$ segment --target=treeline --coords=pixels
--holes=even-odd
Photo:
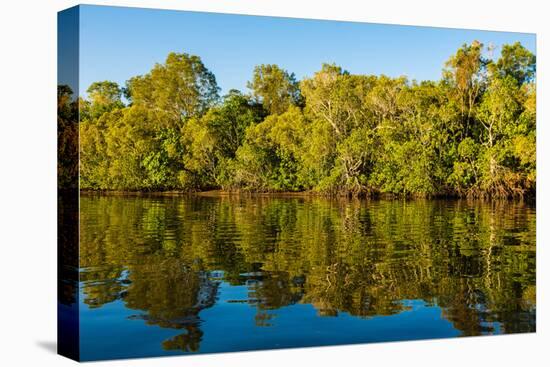
[[[413,196],[523,197],[535,195],[536,175],[536,57],[519,43],[503,46],[498,60],[487,57],[492,51],[477,41],[460,48],[446,63],[440,81],[410,81],[406,78],[352,74],[333,64],[324,64],[318,72],[300,81],[291,73],[275,65],[261,65],[254,68],[247,95],[234,89],[220,99],[215,77],[196,55],[170,53],[164,64],[158,64],[147,74],[131,78],[123,88],[111,81],[94,82],[88,89],[88,98],[79,100],[80,124],[80,184],[83,189],[101,190],[186,191],[216,189],[270,192],[281,191],[310,191],[334,195],[368,195],[387,194]]]

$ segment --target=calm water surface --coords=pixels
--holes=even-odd
[[[81,200],[80,318],[81,358],[85,360],[342,344],[526,332],[535,332],[535,208],[526,204],[455,201],[354,201],[311,198],[141,197],[83,196]]]

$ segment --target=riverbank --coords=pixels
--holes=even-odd
[[[183,191],[179,190],[161,191],[142,191],[120,190],[90,190],[84,189],[79,191],[81,196],[94,196],[98,195],[103,196],[138,197],[175,197],[192,196],[218,198],[227,197],[245,197],[294,198],[316,198],[349,199],[384,200],[458,200],[491,202],[514,201],[519,202],[536,203],[536,197],[532,196],[503,198],[504,197],[465,197],[453,195],[418,196],[410,195],[398,195],[386,193],[378,193],[370,195],[363,195],[356,197],[349,195],[328,194],[326,193],[313,191],[285,192],[268,192],[236,191],[218,189],[202,191]]]
[[[142,191],[120,190],[85,190],[80,190],[80,194],[84,196],[104,195],[107,196],[190,196],[213,197],[228,197],[232,196],[257,197],[323,197],[328,195],[312,191],[290,192],[260,192],[238,191],[218,190],[196,191],[180,191],[176,190],[164,191]]]

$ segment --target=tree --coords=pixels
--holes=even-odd
[[[73,90],[67,85],[59,85],[57,88],[57,157],[58,189],[74,189],[78,188],[79,162],[79,157],[78,153],[79,147],[78,122],[78,101],[73,100]]]
[[[335,64],[323,64],[320,70],[298,82],[293,75],[275,65],[258,65],[249,84],[250,96],[233,89],[220,100],[214,76],[196,55],[170,53],[164,64],[156,64],[150,72],[130,79],[124,92],[116,83],[105,81],[91,84],[87,97],[73,102],[67,89],[59,88],[59,126],[75,116],[75,106],[80,106],[81,182],[83,188],[107,190],[201,190],[216,189],[258,191],[310,191],[325,195],[362,196],[387,195],[414,197],[455,196],[504,198],[536,194],[536,113],[535,56],[520,44],[504,45],[497,60],[486,58],[484,45],[475,41],[464,45],[446,62],[441,81],[409,81],[405,76],[396,77],[351,74]],[[128,101],[127,107],[120,99],[123,91]]]
[[[198,56],[191,55],[184,53],[179,54],[171,52],[168,56],[164,64],[156,64],[150,72],[144,75],[131,78],[127,83],[128,95],[132,103],[141,105],[150,109],[159,109],[167,113],[177,122],[190,117],[199,116],[206,112],[208,108],[214,105],[218,100],[218,88],[215,77],[206,67]]]
[[[187,148],[183,156],[184,164],[188,171],[184,173],[186,179],[191,180],[190,174],[196,176],[192,180],[198,188],[216,185],[226,186],[231,180],[231,160],[235,158],[237,150],[245,141],[246,128],[261,121],[266,114],[262,107],[237,91],[231,90],[221,105],[211,108],[204,116],[190,119],[183,127],[181,131],[182,144]]]
[[[264,121],[258,124],[249,126],[246,132],[246,139],[242,147],[237,150],[237,159],[234,164],[232,177],[230,181],[230,186],[240,186],[253,190],[259,186],[259,190],[272,191],[296,191],[308,186],[301,175],[301,151],[307,130],[307,122],[301,110],[297,107],[291,106],[287,111],[280,115],[276,114],[268,116]]]
[[[95,82],[91,84],[87,90],[88,95],[90,100],[93,104],[99,104],[108,105],[117,103],[121,101],[121,96],[122,92],[120,88],[117,83],[109,81],[104,81],[100,82]]]
[[[517,99],[519,92],[515,81],[509,77],[493,77],[488,87],[476,112],[476,117],[483,127],[484,131],[482,141],[482,143],[488,147],[493,147],[506,131],[508,126],[514,123],[518,117],[520,112],[520,105]]]
[[[300,105],[301,97],[298,83],[293,73],[290,74],[285,70],[274,64],[270,64],[266,65],[262,64],[254,68],[253,76],[251,81],[247,83],[247,87],[251,89],[253,97],[257,99],[271,114],[280,114],[287,110],[290,105]]]
[[[465,44],[446,62],[443,74],[444,79],[451,87],[455,98],[459,106],[463,128],[461,135],[461,139],[471,135],[472,115],[474,112],[474,107],[483,92],[485,86],[487,59],[483,57],[483,44],[478,41],[474,41],[470,46]]]
[[[242,144],[245,138],[246,130],[249,126],[259,123],[267,114],[261,106],[237,90],[231,90],[224,98],[223,104],[219,107],[213,108],[203,117],[203,122],[212,132],[217,138],[218,147],[224,157],[229,158],[233,158],[237,150]]]
[[[99,118],[102,114],[119,108],[123,108],[124,104],[121,100],[122,91],[117,83],[110,81],[93,82],[87,90],[88,100],[80,99],[80,111],[81,119],[94,119]]]
[[[159,190],[180,187],[179,176],[183,168],[181,161],[181,149],[179,145],[179,139],[174,129],[165,127],[157,121],[157,114],[138,105],[133,106],[108,112],[95,121],[84,121],[81,125],[81,184],[83,188],[100,189],[131,190]]]
[[[502,47],[501,56],[496,64],[496,72],[503,77],[510,76],[516,80],[519,85],[533,81],[536,71],[536,56],[524,47],[518,42],[511,45],[503,45]]]

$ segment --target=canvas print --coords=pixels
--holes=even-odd
[[[58,110],[59,354],[82,361],[473,336],[536,332],[536,35],[521,33],[99,6],[78,6],[58,13]]]

